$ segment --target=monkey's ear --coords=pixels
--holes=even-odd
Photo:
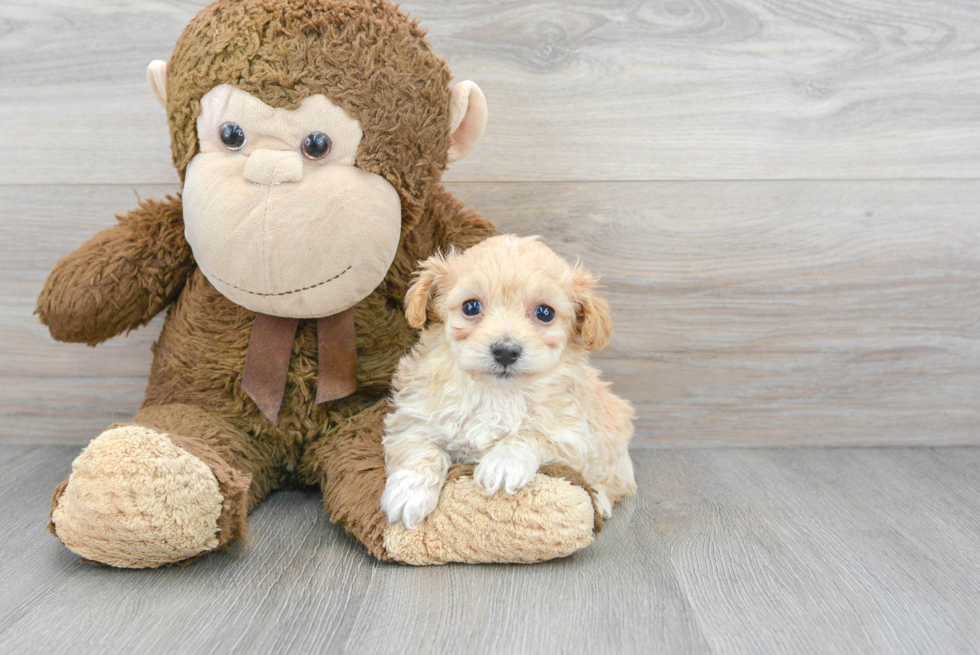
[[[152,92],[162,106],[166,109],[166,80],[167,62],[160,60],[154,60],[149,65],[147,69],[147,79]]]
[[[487,109],[485,96],[478,86],[473,81],[462,81],[453,86],[450,96],[450,145],[448,157],[448,163],[456,162],[469,154],[483,135],[487,120]]]
[[[425,325],[430,301],[440,286],[445,284],[449,267],[445,259],[439,255],[434,255],[420,264],[420,268],[406,294],[405,303],[405,312],[408,324],[412,327],[418,329]]]

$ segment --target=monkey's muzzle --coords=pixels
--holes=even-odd
[[[397,251],[401,227],[401,204],[395,188],[381,176],[350,165],[304,166],[301,153],[258,149],[248,156],[198,153],[187,166],[183,195],[185,235],[201,270],[213,286],[228,299],[254,312],[292,318],[317,318],[343,312],[369,295],[384,279]]]
[[[244,177],[249,181],[255,184],[272,185],[287,183],[297,183],[302,181],[304,172],[304,163],[302,155],[298,152],[267,149],[259,149],[254,151],[248,156],[243,173]]]

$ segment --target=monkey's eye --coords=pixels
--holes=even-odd
[[[239,125],[231,122],[226,122],[220,126],[219,131],[220,138],[223,144],[230,150],[239,150],[244,146],[246,139],[244,131]]]
[[[540,304],[535,311],[535,317],[540,321],[544,323],[549,323],[553,321],[555,317],[555,312],[553,308],[544,304]]]
[[[479,315],[482,311],[482,306],[480,301],[476,299],[471,299],[464,302],[462,306],[462,312],[465,316],[472,317]]]
[[[325,134],[321,132],[315,132],[308,135],[304,140],[302,144],[302,152],[307,158],[315,160],[323,158],[329,153],[332,143],[329,137]]]

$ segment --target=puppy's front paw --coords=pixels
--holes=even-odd
[[[599,488],[596,492],[596,500],[600,513],[603,518],[611,518],[612,514],[612,504],[605,490]]]
[[[381,501],[381,507],[391,524],[402,521],[407,529],[411,530],[418,526],[437,506],[442,485],[431,476],[409,470],[403,469],[392,472],[388,477]]]
[[[489,494],[493,494],[500,490],[504,490],[507,494],[513,494],[518,490],[526,486],[534,477],[537,472],[539,464],[535,457],[527,456],[522,457],[520,453],[496,450],[491,450],[480,462],[475,468],[474,481]]]

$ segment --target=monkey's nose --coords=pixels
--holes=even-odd
[[[243,173],[246,179],[256,184],[271,185],[301,181],[303,177],[303,159],[301,153],[288,151],[259,149],[250,154]]]
[[[519,357],[522,351],[521,345],[501,342],[497,342],[490,345],[491,353],[495,361],[502,366],[507,367],[515,363]]]

